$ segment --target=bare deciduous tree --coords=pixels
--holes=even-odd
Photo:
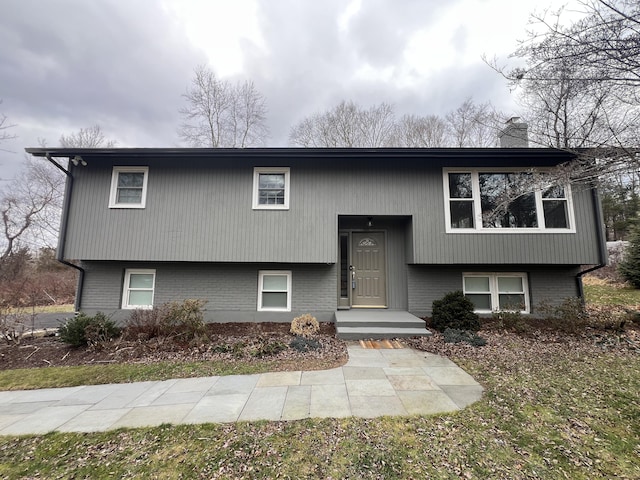
[[[458,108],[448,113],[445,118],[447,123],[450,137],[448,142],[449,146],[456,147],[494,147],[497,145],[498,133],[504,125],[504,121],[505,115],[495,111],[490,103],[475,104],[470,98],[462,103]]]
[[[405,115],[400,118],[396,132],[396,142],[398,146],[402,146],[414,148],[435,148],[448,146],[448,139],[449,133],[447,124],[441,117],[434,115],[421,116],[411,115]]]
[[[353,102],[342,101],[336,107],[323,113],[317,113],[304,119],[290,130],[289,142],[293,145],[307,147],[326,147],[330,148],[343,147],[349,148],[364,147],[381,147],[393,145],[396,124],[392,105],[384,103],[365,109]]]
[[[289,139],[291,144],[304,147],[344,147],[348,148],[363,147],[411,147],[415,148],[456,147],[484,147],[496,145],[498,132],[503,126],[504,115],[494,110],[489,103],[477,105],[469,98],[457,109],[447,114],[445,119],[435,115],[418,116],[414,115],[406,115],[397,120],[392,106],[384,103],[365,109],[354,103],[343,101],[334,108],[323,113],[316,113],[304,119],[291,129]]]
[[[24,172],[11,182],[7,186],[0,194],[0,212],[2,224],[2,236],[0,240],[0,261],[4,260],[17,248],[21,246],[37,247],[45,245],[50,246],[56,238],[63,195],[63,183],[55,168],[44,162],[27,158]]]
[[[268,130],[266,126],[266,101],[262,94],[258,92],[251,81],[235,84],[219,79],[207,66],[197,66],[191,85],[183,95],[188,105],[178,111],[184,119],[178,130],[179,137],[194,147],[243,147],[263,145],[268,136]]]
[[[8,119],[5,114],[0,113],[0,144],[4,141],[16,138],[16,136],[10,133],[8,129],[15,127],[15,124],[8,123]],[[0,98],[0,104],[2,104],[2,100]]]
[[[530,122],[532,137],[538,144],[563,148],[596,148],[584,162],[578,162],[573,176],[587,179],[625,169],[631,164],[638,166],[638,148],[640,144],[640,4],[635,0],[582,0],[584,17],[567,24],[563,23],[563,10],[552,14],[532,15],[531,20],[534,28],[512,56],[518,66],[501,65],[495,60],[488,63],[509,80],[513,88],[519,88],[523,106],[528,111],[521,114]]]
[[[43,247],[52,247],[57,239],[64,192],[65,178],[61,171],[48,162],[27,157],[24,166],[17,176],[0,190],[0,209],[2,234],[0,236],[0,262],[19,248],[27,247],[33,250]],[[60,137],[61,146],[67,148],[86,148],[113,147],[117,143],[105,137],[100,126],[96,125]],[[45,140],[40,140],[41,146],[45,144]]]
[[[564,10],[552,13],[535,14],[531,16],[532,30],[511,57],[513,64],[499,65],[496,59],[486,62],[506,78],[519,95],[524,111],[520,115],[528,120],[530,137],[534,144],[572,150],[579,154],[578,159],[549,173],[559,182],[570,179],[588,184],[599,181],[606,182],[621,174],[624,178],[640,168],[640,4],[635,0],[580,0],[583,16],[576,21],[564,22]]]
[[[107,139],[100,126],[97,124],[86,128],[82,128],[77,132],[72,133],[68,135],[61,135],[59,142],[61,147],[68,148],[111,148],[116,146],[117,142],[113,140]]]

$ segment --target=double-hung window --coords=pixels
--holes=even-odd
[[[254,170],[253,193],[253,209],[281,209],[285,210],[289,208],[290,186],[290,167],[256,167]]]
[[[148,176],[148,167],[113,167],[111,185],[109,205],[110,208],[145,208]]]
[[[279,271],[259,271],[258,288],[258,300],[257,311],[291,311],[291,271]]]
[[[475,307],[475,311],[479,313],[489,313],[495,311],[517,311],[523,313],[529,313],[530,309],[527,282],[527,275],[523,273],[503,272],[505,273],[463,273],[463,291],[465,296],[472,301]]]
[[[568,185],[537,185],[543,183],[545,176],[528,172],[494,169],[444,170],[444,180],[446,225],[448,232],[522,232],[531,231],[570,232],[574,231],[570,191]]]
[[[153,303],[155,283],[155,270],[151,269],[127,269],[125,272],[122,306],[123,309],[148,309],[153,307]]]

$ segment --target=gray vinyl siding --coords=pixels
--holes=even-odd
[[[84,262],[85,276],[81,310],[90,313],[101,311],[121,320],[127,318],[131,311],[121,309],[125,269],[137,268],[156,269],[154,305],[191,298],[206,300],[205,317],[207,321],[231,322],[275,321],[290,322],[295,316],[309,312],[321,321],[332,321],[337,305],[336,293],[337,283],[336,265],[217,264],[213,263],[160,263]],[[290,270],[292,274],[292,312],[257,312],[258,276],[259,270]]]
[[[442,167],[390,160],[386,162],[350,162],[346,164],[313,162],[289,164],[273,160],[272,167],[291,166],[290,210],[284,211],[252,210],[253,166],[229,165],[208,168],[187,163],[176,166],[160,162],[150,165],[146,209],[108,209],[111,168],[91,165],[74,169],[76,177],[69,218],[69,226],[64,257],[71,259],[162,262],[336,263],[337,259],[338,218],[342,215],[385,216],[410,216],[404,255],[408,262],[420,264],[594,264],[598,263],[597,232],[589,190],[574,190],[576,233],[499,233],[445,233]]]
[[[426,266],[420,265],[408,265],[408,274],[409,303],[408,311],[421,317],[430,315],[433,301],[442,298],[446,293],[463,289],[463,273],[472,272],[523,272],[527,274],[532,316],[538,315],[540,304],[557,305],[567,298],[578,296],[576,278],[579,268],[575,266],[561,266],[547,267],[519,265],[508,268],[491,265],[468,265],[461,267]]]

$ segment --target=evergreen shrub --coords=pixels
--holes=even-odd
[[[478,331],[480,328],[480,322],[479,317],[474,311],[474,305],[469,299],[465,297],[462,291],[454,291],[446,294],[442,299],[434,301],[432,305],[432,319],[431,326],[442,333],[445,329],[450,328],[461,330]]]
[[[120,328],[108,317],[103,312],[99,312],[92,316],[81,313],[66,321],[59,327],[58,334],[62,341],[74,347],[78,347],[90,345],[95,345],[116,338],[120,333]]]
[[[640,287],[640,227],[637,225],[632,228],[629,238],[629,243],[624,253],[623,259],[618,265],[618,270],[622,277],[631,284],[634,288],[639,289]]]

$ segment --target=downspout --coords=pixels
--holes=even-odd
[[[66,238],[68,222],[68,215],[73,187],[73,176],[70,171],[63,167],[54,160],[48,152],[45,157],[55,166],[59,169],[66,175],[65,190],[59,236],[56,257],[57,261],[65,265],[75,269],[79,272],[74,309],[77,313],[80,309],[83,289],[85,271],[83,268],[64,259],[64,252],[66,244]]]
[[[596,186],[592,185],[591,190],[591,194],[595,217],[596,225],[598,225],[598,251],[599,263],[596,265],[581,271],[576,275],[576,279],[578,294],[584,304],[584,291],[582,277],[586,274],[606,266],[607,262],[606,261],[608,254],[602,226],[604,224],[601,206],[598,195]]]

